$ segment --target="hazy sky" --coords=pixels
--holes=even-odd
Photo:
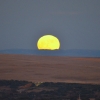
[[[97,49],[95,50],[100,50],[100,0],[0,0],[0,50],[5,49],[37,49],[37,45],[36,44],[39,37],[46,34],[50,34],[55,36],[58,37],[61,43],[61,49],[67,50],[68,49],[88,49],[92,50]]]

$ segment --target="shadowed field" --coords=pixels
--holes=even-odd
[[[8,79],[21,80],[25,80],[35,82],[63,82],[86,83],[91,83],[100,84],[100,58],[87,58],[63,57],[43,56],[25,55],[14,55],[0,54],[0,79],[5,79],[10,80]]]

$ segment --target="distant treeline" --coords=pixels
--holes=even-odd
[[[20,86],[27,85],[25,84],[32,83],[34,87],[35,85],[35,84],[31,82],[26,81],[22,80],[24,81],[16,80],[0,80],[0,86],[9,86],[11,88],[18,88]]]
[[[100,85],[88,84],[72,83],[68,83],[60,82],[55,83],[53,82],[41,82],[40,81],[41,85],[40,83],[38,87],[60,87],[58,88],[62,87],[60,88],[64,87],[64,89],[68,89],[67,90],[75,87],[75,88],[79,89],[78,88],[80,89],[85,88],[91,89],[89,88],[95,88],[95,90],[100,90]],[[32,83],[32,87],[35,86],[37,85],[35,85],[36,83],[34,83],[26,81],[22,80],[24,81],[16,80],[0,80],[0,86],[10,86],[12,88],[17,88],[17,87],[25,85],[29,83]],[[38,83],[40,82],[37,82],[37,84]]]

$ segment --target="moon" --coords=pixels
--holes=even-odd
[[[41,37],[40,37],[37,43],[37,48],[40,50],[56,50],[60,48],[60,42],[58,38],[52,35],[45,35]]]

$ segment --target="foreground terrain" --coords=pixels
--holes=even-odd
[[[100,85],[85,84],[69,83],[62,83],[60,82],[61,83],[45,82],[41,83],[41,82],[36,83],[36,82],[34,83],[26,81],[10,80],[0,80],[0,100],[100,100]]]
[[[25,80],[35,82],[61,82],[78,83],[87,83],[100,84],[100,58],[87,58],[63,57],[44,56],[26,55],[14,55],[0,54],[0,79],[11,80],[9,79],[20,80]]]

